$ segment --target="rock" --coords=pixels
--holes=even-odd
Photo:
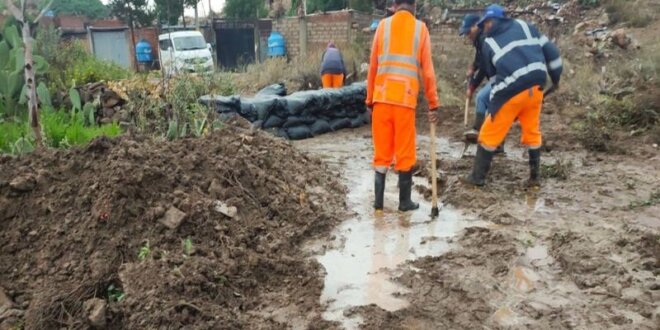
[[[2,287],[0,287],[0,314],[4,311],[11,309],[14,305],[13,301],[11,300]]]
[[[632,43],[632,39],[628,36],[623,28],[610,32],[609,37],[613,41],[611,42],[623,49],[627,49],[631,44]]]
[[[230,218],[234,218],[237,214],[237,208],[233,206],[229,206],[225,203],[221,201],[217,201],[214,203],[214,207],[215,211],[225,215]]]
[[[105,300],[97,298],[93,298],[86,301],[83,306],[88,320],[93,327],[98,328],[106,328],[106,314],[107,304]]]
[[[209,195],[213,198],[219,198],[221,195],[223,188],[219,180],[217,179],[213,179],[208,189],[208,191]]]
[[[186,214],[180,210],[175,207],[171,207],[159,221],[163,225],[170,229],[174,229],[178,228],[183,221],[186,216]]]
[[[621,298],[625,301],[630,303],[634,303],[638,300],[645,300],[641,298],[644,296],[644,292],[638,288],[630,287],[631,288],[626,288],[622,290],[621,291]]]
[[[15,178],[10,182],[10,186],[13,190],[21,192],[29,192],[35,189],[37,182],[35,177],[31,174],[24,174],[26,175],[21,175]]]

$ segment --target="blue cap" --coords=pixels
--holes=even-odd
[[[464,16],[461,27],[459,29],[459,35],[464,35],[468,33],[471,29],[474,26],[479,22],[480,18],[478,15],[472,14],[468,14]]]
[[[479,22],[476,24],[481,28],[482,28],[486,20],[494,18],[506,18],[505,11],[505,9],[501,6],[496,4],[492,4],[487,7],[483,16]]]

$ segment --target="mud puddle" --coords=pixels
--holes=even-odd
[[[344,181],[349,190],[346,200],[352,216],[335,230],[330,241],[317,242],[309,248],[326,270],[321,303],[328,307],[322,317],[331,321],[338,321],[347,329],[357,328],[363,319],[348,312],[353,307],[374,304],[387,311],[394,311],[407,307],[409,302],[400,296],[406,293],[405,289],[391,279],[397,277],[404,263],[426,256],[439,256],[450,249],[449,239],[465,227],[481,224],[477,220],[468,218],[455,209],[441,206],[439,218],[430,219],[431,205],[413,189],[413,200],[420,202],[420,210],[404,214],[397,211],[398,203],[397,176],[393,173],[387,176],[385,199],[385,213],[373,214],[373,171],[370,164],[371,152],[370,138],[365,137],[355,139],[356,133],[348,134],[339,133],[318,138],[311,142],[304,141],[296,144],[301,148],[322,156],[330,163],[340,165]],[[421,178],[415,178],[415,184],[422,185],[428,184]],[[463,145],[444,149],[453,151],[460,149]]]

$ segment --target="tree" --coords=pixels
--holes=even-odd
[[[19,4],[20,8],[11,0],[5,0],[5,4],[9,11],[20,24],[23,39],[24,51],[24,74],[26,95],[29,111],[30,125],[34,132],[36,140],[37,146],[41,147],[43,144],[41,133],[41,126],[39,120],[39,101],[37,95],[37,90],[35,72],[35,63],[33,53],[32,25],[41,19],[52,3],[52,0],[39,12],[35,19],[30,19],[37,9],[37,4],[32,0],[20,0]]]
[[[223,12],[227,18],[240,19],[247,19],[262,18],[267,15],[267,11],[263,0],[226,0]]]
[[[174,25],[178,24],[179,18],[182,18],[185,10],[185,8],[190,8],[194,7],[198,4],[199,0],[155,0],[157,17],[158,17],[158,21],[162,24]],[[185,20],[183,20],[184,24],[185,26]]]
[[[99,0],[54,0],[51,9],[55,14],[62,15],[80,15],[95,19],[105,17],[108,15],[108,8]]]
[[[111,14],[129,24],[129,27],[132,29],[137,26],[151,26],[155,17],[154,11],[148,6],[148,0],[111,0],[108,6]]]

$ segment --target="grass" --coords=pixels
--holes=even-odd
[[[563,181],[568,179],[573,165],[572,161],[564,161],[559,159],[555,161],[555,163],[550,165],[542,164],[541,167],[541,174],[543,178],[551,178]]]
[[[638,201],[634,201],[630,203],[627,207],[627,210],[633,210],[641,208],[643,208],[651,206],[658,204],[660,204],[660,190],[658,190],[651,193],[648,199]]]
[[[56,148],[63,148],[87,144],[96,137],[102,136],[115,137],[122,133],[121,129],[117,123],[108,124],[100,126],[86,126],[82,117],[82,112],[75,115],[65,111],[41,110],[40,117],[43,134],[45,138],[46,146]],[[18,154],[25,153],[21,150],[30,150],[30,148],[21,147],[22,144],[28,144],[34,147],[34,135],[26,119],[15,119],[17,120],[7,121],[0,123],[0,152],[5,153]]]
[[[605,9],[609,17],[611,24],[626,23],[633,27],[639,28],[648,26],[654,19],[658,17],[658,12],[651,7],[651,0],[608,0],[605,4]]]

